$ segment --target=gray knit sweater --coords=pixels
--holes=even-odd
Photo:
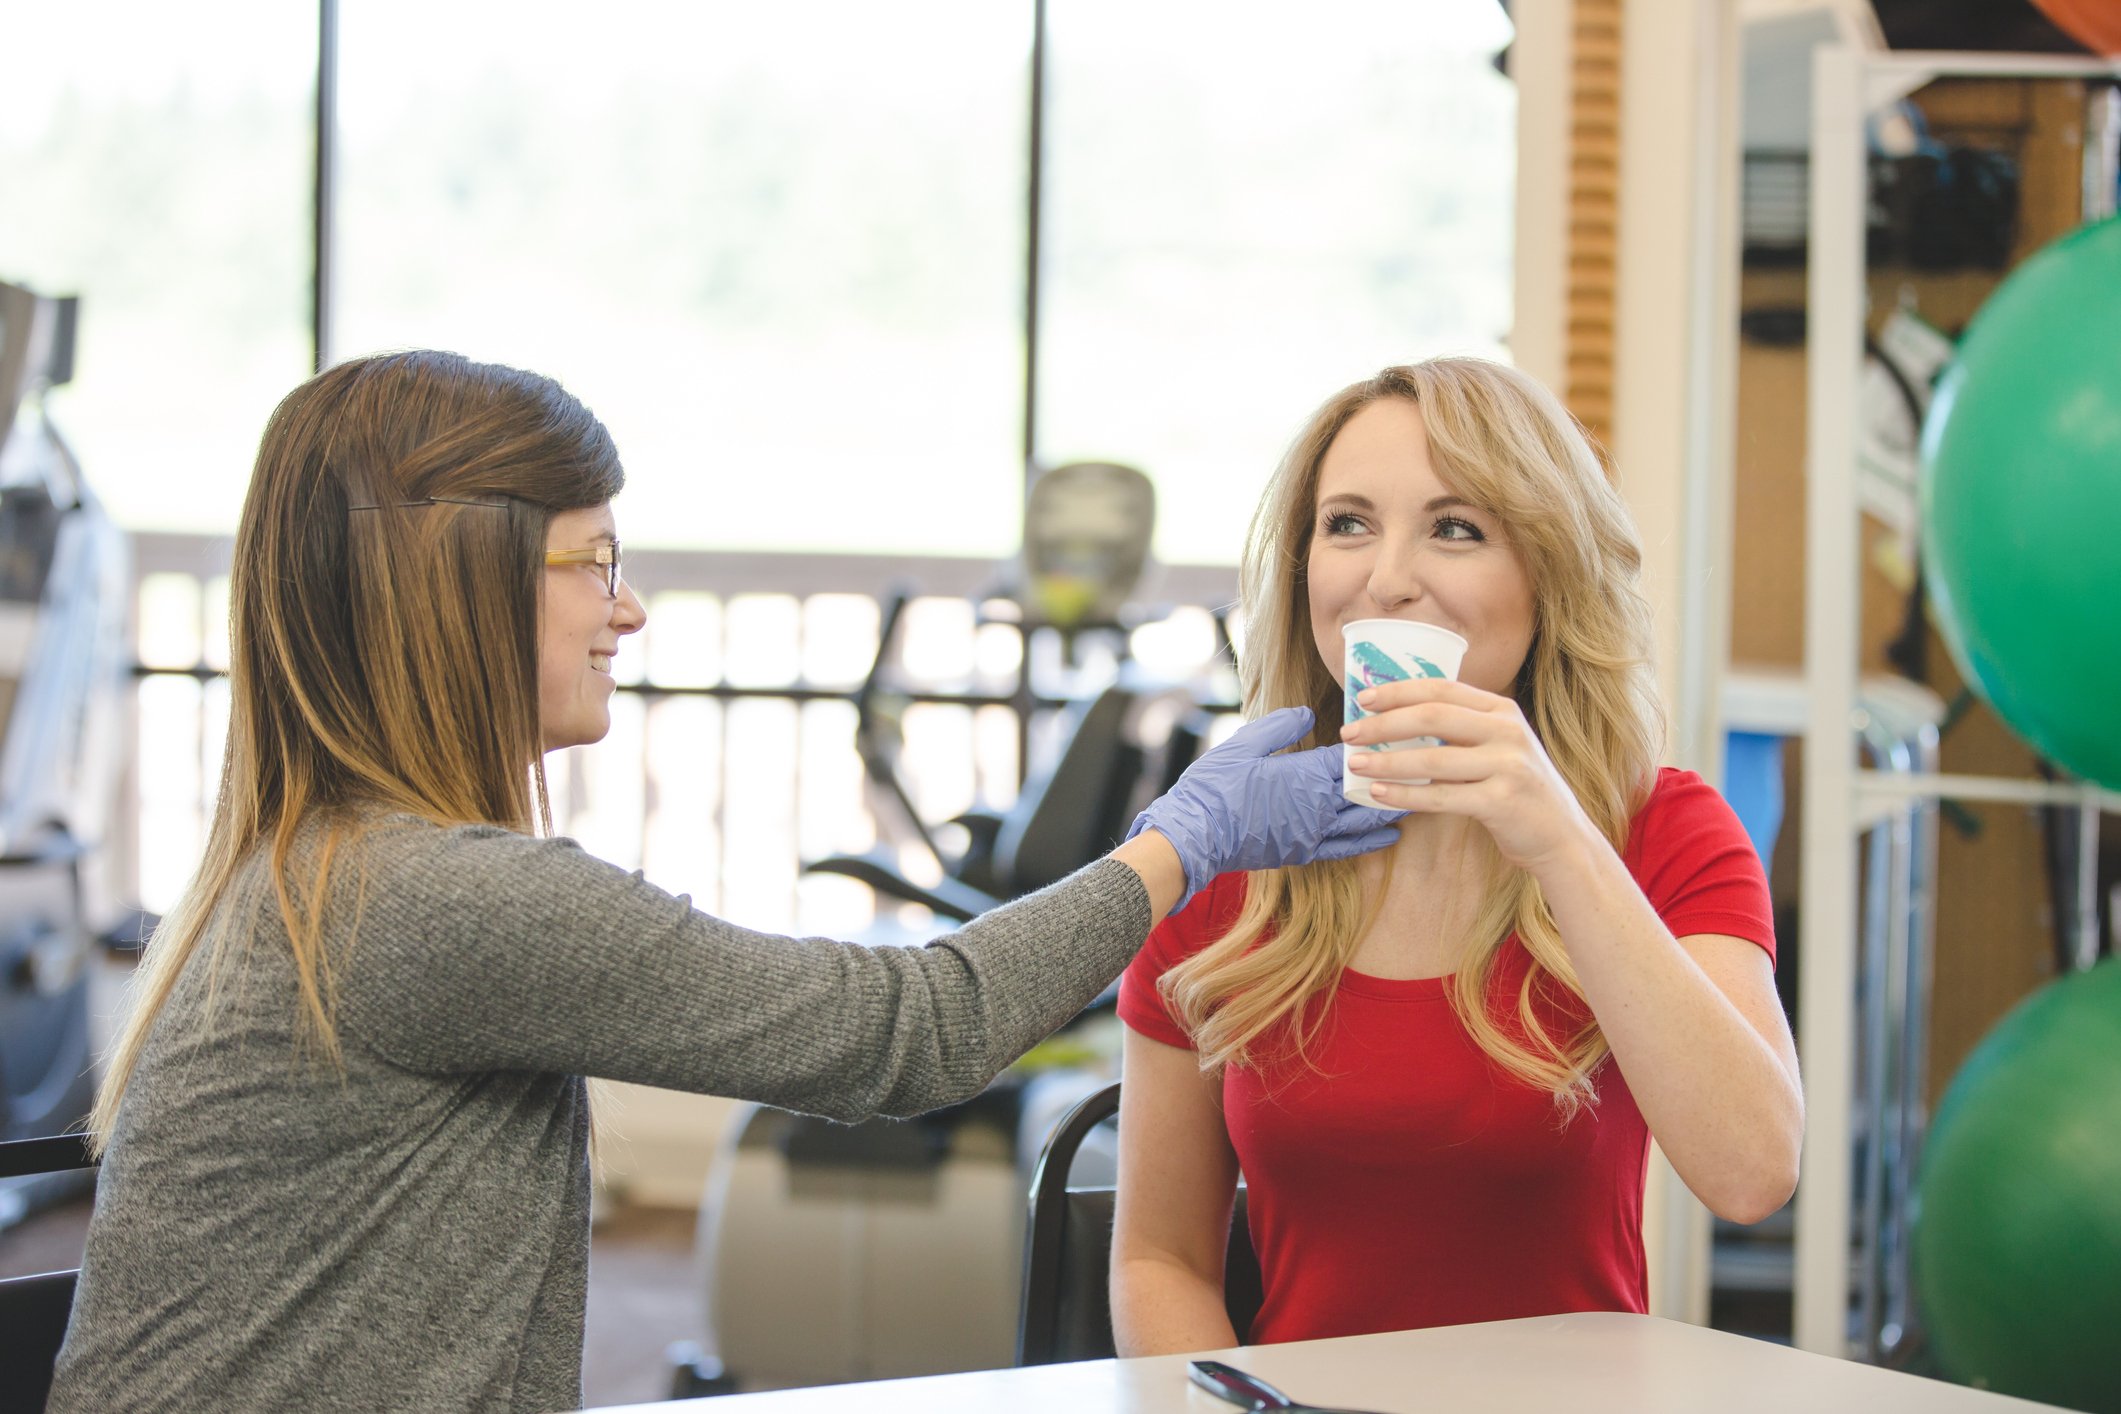
[[[398,820],[341,857],[326,930],[345,1073],[296,1056],[297,991],[267,868],[254,861],[218,910],[239,941],[217,976],[195,955],[154,1027],[120,1110],[97,1192],[82,1277],[50,1407],[54,1410],[547,1410],[578,1407],[589,1227],[587,1075],[742,1098],[843,1120],[920,1112],[973,1095],[1014,1057],[1067,1020],[1124,967],[1150,928],[1148,894],[1129,867],[1106,861],[918,949],[760,935],[725,923],[563,841]]]

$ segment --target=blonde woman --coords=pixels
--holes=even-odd
[[[1658,769],[1661,732],[1635,531],[1584,436],[1554,398],[1521,373],[1479,360],[1445,359],[1388,370],[1331,398],[1300,435],[1267,491],[1244,552],[1245,710],[1311,706],[1320,740],[1368,744],[1430,736],[1445,744],[1355,756],[1380,802],[1408,812],[1392,849],[1356,860],[1223,876],[1183,915],[1161,923],[1121,984],[1127,1026],[1112,1299],[1121,1353],[1159,1353],[1585,1310],[1645,1309],[1641,1214],[1647,1147],[1653,1135],[1694,1192],[1719,1215],[1752,1222],[1779,1208],[1795,1185],[1802,1107],[1793,1045],[1773,987],[1769,901],[1758,861],[1730,809],[1693,774]],[[1373,715],[1342,728],[1341,624],[1368,617],[1398,617],[1452,628],[1471,643],[1459,680],[1384,684],[1360,699]],[[1221,1300],[1224,1237],[1240,1170],[1266,1298],[1252,1330],[1234,1332]]]
[[[723,1094],[845,1119],[920,1111],[967,1097],[1117,976],[1157,918],[1223,870],[1371,849],[1392,839],[1378,815],[1337,801],[1338,751],[1274,754],[1311,729],[1308,712],[1279,713],[1203,759],[1149,812],[1150,828],[1075,876],[919,950],[764,936],[725,923],[549,834],[541,757],[608,730],[612,656],[646,616],[621,574],[613,500],[623,476],[606,429],[555,382],[519,371],[418,350],[339,365],[293,391],[268,424],[238,528],[231,579],[231,715],[223,784],[201,870],[150,949],[91,1124],[104,1159],[77,1298],[50,1402],[54,1411],[380,1409],[543,1411],[579,1405],[590,1196],[586,1075]]]

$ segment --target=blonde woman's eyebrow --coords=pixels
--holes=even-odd
[[[1338,493],[1322,499],[1319,504],[1321,511],[1328,507],[1343,507],[1364,511],[1375,511],[1375,505],[1369,498],[1355,493]],[[1457,495],[1448,493],[1428,500],[1422,508],[1425,514],[1451,508],[1480,509],[1475,504]]]

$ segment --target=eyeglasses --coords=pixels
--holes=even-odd
[[[619,541],[613,541],[587,549],[546,552],[545,562],[548,566],[570,564],[593,564],[603,568],[607,594],[617,598],[621,571]]]
[[[603,568],[607,594],[616,599],[621,575],[619,541],[614,541],[588,549],[564,551],[547,551],[544,562],[549,566],[568,564],[593,564]],[[391,503],[396,508],[407,509],[439,504],[446,504],[496,509],[507,509],[507,501],[488,501],[440,496],[432,496],[421,500]],[[383,508],[379,504],[349,505],[348,511],[370,511]]]

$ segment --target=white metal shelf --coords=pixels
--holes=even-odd
[[[1804,781],[1799,1016],[1807,1099],[1804,1169],[1797,1196],[1794,1336],[1798,1347],[1824,1354],[1847,1355],[1852,1176],[1848,1157],[1853,1113],[1856,943],[1859,927],[1855,836],[1878,818],[1880,805],[1928,796],[2072,806],[2080,811],[2080,845],[2096,840],[2098,811],[2121,808],[2121,795],[2083,784],[1938,774],[1898,775],[1858,771],[1850,738],[1858,702],[1859,513],[1854,469],[1865,309],[1866,119],[1872,111],[1939,77],[2121,80],[2121,61],[2066,57],[1910,51],[1878,54],[1831,44],[1814,53],[1807,278],[1807,432]]]
[[[1930,798],[2090,808],[2101,811],[2121,813],[2121,794],[2090,783],[1942,773],[1894,773],[1865,770],[1857,773],[1857,790],[1865,796],[1887,800]]]

